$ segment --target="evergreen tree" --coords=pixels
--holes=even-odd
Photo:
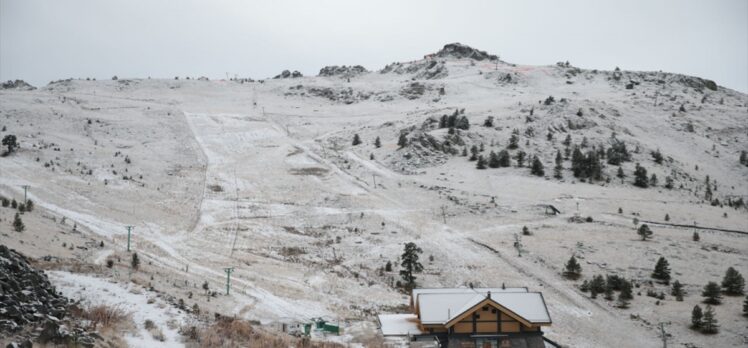
[[[414,242],[405,243],[404,252],[401,257],[402,260],[400,274],[403,280],[409,288],[414,288],[416,279],[414,273],[420,273],[423,269],[423,267],[419,261],[419,256],[422,252],[422,249],[418,247]]]
[[[544,168],[542,163],[538,157],[537,155],[533,156],[531,171],[531,174],[537,176],[543,176],[544,174]]]
[[[682,284],[677,280],[675,280],[672,285],[671,295],[675,297],[677,301],[683,301],[684,292]]]
[[[489,155],[489,157],[488,166],[491,168],[496,168],[500,167],[500,164],[498,155],[493,151],[491,151]]]
[[[647,224],[643,224],[638,228],[637,233],[641,238],[642,241],[645,241],[650,238],[653,234],[653,233]]]
[[[518,147],[519,138],[518,135],[513,132],[510,137],[508,148],[509,149],[517,149]],[[516,129],[514,130],[518,132]]]
[[[26,205],[26,211],[31,212],[33,211],[34,207],[34,202],[30,199],[28,199]]]
[[[621,179],[623,179],[625,176],[625,174],[622,168],[622,167],[619,166],[617,172],[617,177]]]
[[[578,279],[581,275],[582,270],[581,266],[573,255],[572,255],[565,265],[564,276],[570,279]]]
[[[624,299],[624,295],[623,291],[619,293],[616,305],[618,308],[625,309],[629,307],[629,300],[625,298]]]
[[[18,207],[18,203],[14,198],[11,202],[11,207],[12,209],[16,209]]]
[[[489,116],[485,119],[484,123],[484,126],[487,127],[493,127],[494,125],[493,120],[494,122],[494,120],[493,116]]]
[[[744,317],[748,317],[748,297],[747,295],[743,303],[743,315]]]
[[[668,189],[673,189],[674,187],[674,179],[670,176],[666,176],[665,180],[665,184],[664,187]]]
[[[14,231],[19,232],[19,233],[24,231],[25,230],[25,226],[20,217],[19,213],[17,212],[14,217],[13,224],[12,223]]]
[[[563,177],[562,170],[563,172],[563,159],[560,150],[557,150],[556,158],[555,158],[554,177],[557,179],[562,179]]]
[[[392,271],[392,265],[391,261],[387,261],[386,265],[385,266],[385,271],[390,272]]]
[[[454,126],[455,128],[459,129],[468,130],[470,127],[469,120],[464,116],[463,116],[459,118]]]
[[[703,313],[701,307],[697,305],[695,305],[692,311],[691,318],[691,328],[697,330],[701,329],[703,322]]]
[[[652,274],[652,278],[657,279],[661,281],[666,284],[668,284],[671,278],[670,273],[669,263],[664,257],[660,257],[657,262],[655,266],[654,270]]]
[[[621,284],[619,298],[622,298],[626,300],[632,300],[633,298],[633,286],[631,282],[627,280],[624,279]]]
[[[717,305],[721,303],[721,299],[720,286],[715,282],[709,282],[704,288],[702,294],[704,298],[704,303]]]
[[[481,169],[486,169],[486,162],[483,156],[481,155],[479,155],[477,160],[476,167],[478,169],[483,170]]]
[[[503,150],[499,152],[498,157],[498,162],[501,167],[510,167],[511,165],[511,158],[507,150]]]
[[[11,134],[7,134],[2,140],[2,145],[6,146],[8,148],[7,153],[9,154],[13,152],[18,146],[18,144],[16,136]]]
[[[670,218],[669,214],[666,213],[665,217],[664,218],[664,219],[666,222],[670,221]]]
[[[701,328],[702,333],[709,334],[714,334],[718,332],[719,325],[714,312],[713,308],[709,305],[707,305],[703,313],[703,318]]]
[[[375,140],[375,143],[374,144],[376,148],[380,148],[381,146],[381,140],[379,136],[377,136]]]
[[[140,261],[137,253],[133,253],[131,261],[131,265],[132,269],[137,270],[139,269]]]
[[[729,295],[741,295],[744,293],[745,281],[743,277],[737,270],[732,267],[729,267],[726,272],[721,284],[724,289],[724,292]]]
[[[358,134],[354,134],[353,140],[351,144],[355,146],[361,144],[362,142],[359,135]]]
[[[634,174],[634,185],[638,187],[645,188],[649,187],[649,183],[647,175],[647,170],[643,167],[637,163],[636,168]]]
[[[407,137],[405,133],[401,133],[398,140],[398,145],[401,149],[402,148],[408,145],[408,141]]]
[[[601,275],[598,275],[594,276],[589,285],[591,293],[592,298],[596,298],[596,295],[605,292],[606,284],[606,283],[604,279]]]
[[[705,191],[705,200],[710,201],[712,201],[713,197],[713,195],[710,180],[710,178],[707,174],[705,181],[706,188]]]
[[[692,236],[692,240],[696,242],[700,241],[700,237],[698,233],[699,232],[694,232]]]
[[[660,164],[662,164],[663,160],[663,157],[659,149],[654,151],[653,152],[652,150],[651,155],[655,163]]]
[[[462,154],[463,157],[469,156],[468,155],[467,147],[463,147]]]
[[[471,156],[469,159],[471,161],[475,161],[478,159],[478,155],[479,151],[477,146],[473,145],[470,150]]]
[[[650,178],[649,183],[650,186],[655,187],[657,186],[658,182],[658,180],[656,174],[653,173]]]
[[[571,145],[572,139],[570,134],[567,134],[566,138],[565,139],[562,143],[563,145],[567,146],[567,147]]]
[[[524,162],[526,157],[526,153],[525,152],[520,150],[521,151],[518,151],[516,155],[517,167],[521,167],[520,168],[524,166]]]

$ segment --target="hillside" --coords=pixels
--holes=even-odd
[[[21,234],[12,230],[13,210],[0,207],[1,243],[34,259],[52,255],[60,261],[44,266],[56,271],[50,279],[67,292],[84,277],[92,282],[109,279],[155,288],[166,297],[212,312],[256,320],[269,327],[323,317],[342,324],[345,334],[336,340],[368,344],[376,333],[374,314],[403,308],[409,297],[397,288],[399,259],[405,242],[415,242],[423,251],[424,272],[417,275],[419,286],[525,286],[543,293],[553,321],[546,336],[574,347],[660,347],[660,323],[665,323],[671,346],[741,346],[748,342],[746,322],[739,312],[745,296],[726,296],[715,309],[721,333],[707,336],[689,329],[691,309],[702,301],[701,290],[708,281],[720,282],[728,266],[748,275],[748,235],[700,228],[748,231],[748,162],[740,163],[741,152],[748,150],[748,96],[696,77],[660,72],[586,70],[565,62],[547,66],[517,65],[463,45],[451,45],[420,60],[391,64],[376,72],[360,67],[325,67],[317,77],[286,74],[264,80],[151,79],[61,80],[33,90],[28,87],[0,89],[0,138],[13,133],[21,146],[0,160],[0,195],[22,201],[24,184],[37,209],[21,215],[26,228]],[[636,283],[629,309],[581,291],[578,285],[598,274],[616,274]],[[669,261],[673,275],[686,289],[685,301],[675,301],[668,286],[651,282],[652,269],[661,255]],[[130,273],[126,225],[134,225],[132,244],[143,262],[140,271]],[[563,265],[573,254],[581,261],[583,277],[575,281],[562,277]],[[652,239],[640,241],[634,221],[699,226],[683,227],[651,223]],[[489,167],[492,152],[498,157],[506,150],[509,166]],[[224,295],[225,267],[233,267],[231,295]],[[646,169],[646,188],[635,186],[637,164]],[[533,176],[530,166],[537,155],[545,173]],[[553,172],[558,152],[562,156],[560,178]],[[666,293],[664,301],[646,295],[647,290]],[[545,205],[554,205],[562,214],[545,215]],[[204,280],[218,295],[205,297]],[[486,169],[476,169],[478,156],[486,160]],[[106,296],[90,288],[89,299]],[[382,269],[388,261],[395,265],[392,271]],[[514,245],[520,237],[521,257]],[[525,225],[532,235],[521,235]]]

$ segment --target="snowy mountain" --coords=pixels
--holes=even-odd
[[[573,347],[653,347],[661,344],[659,323],[664,323],[672,345],[742,346],[748,339],[740,309],[744,297],[727,295],[715,310],[722,329],[718,335],[704,335],[689,328],[691,311],[708,281],[720,282],[727,268],[748,269],[748,232],[748,159],[748,96],[697,77],[660,72],[586,70],[566,62],[545,66],[518,65],[464,45],[451,44],[416,61],[393,63],[375,72],[360,66],[325,66],[317,77],[291,73],[264,80],[150,79],[120,77],[112,80],[66,79],[33,90],[18,82],[0,92],[0,137],[15,135],[20,147],[0,159],[0,195],[22,203],[25,184],[36,208],[20,216],[26,229],[16,233],[11,225],[17,210],[0,208],[2,244],[43,262],[62,292],[107,302],[109,278],[124,289],[142,285],[139,295],[200,308],[206,321],[214,312],[258,321],[269,330],[279,323],[296,324],[320,317],[342,324],[344,335],[326,339],[370,345],[376,342],[375,313],[405,309],[409,298],[399,287],[399,259],[405,243],[414,241],[423,251],[419,287],[498,286],[503,283],[542,291],[553,321],[545,336]],[[579,289],[583,281],[604,274],[622,276],[636,284],[628,309]],[[650,274],[661,255],[669,261],[673,279],[684,285],[686,294],[682,302],[670,295],[670,286],[654,282]],[[582,278],[573,281],[562,276],[564,264],[573,254],[582,264]],[[131,244],[142,260],[139,270],[131,271],[126,225],[134,226]],[[642,241],[636,231],[645,222],[653,232],[651,240]],[[150,339],[138,334],[144,323],[136,322],[128,343]],[[233,267],[230,295],[225,295],[225,268]],[[184,322],[199,315],[180,311],[172,316]],[[175,329],[168,329],[169,342],[179,345]],[[562,214],[546,215],[547,204],[559,209]],[[105,283],[75,290],[80,282]],[[664,300],[645,295],[649,292],[666,294]],[[149,316],[169,315],[149,307]]]

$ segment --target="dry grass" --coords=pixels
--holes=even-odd
[[[100,329],[104,330],[116,327],[129,321],[130,313],[128,312],[120,306],[97,305],[86,308],[82,308],[75,306],[71,307],[71,316],[81,319],[90,321],[90,328],[95,330]]]
[[[226,347],[271,348],[284,348],[288,347],[309,348],[342,348],[343,345],[327,342],[314,342],[306,338],[297,338],[283,333],[269,332],[253,327],[249,321],[229,318],[221,318],[209,326],[202,328],[198,328],[193,326],[183,327],[180,331],[189,341],[187,347],[199,347],[203,348]]]

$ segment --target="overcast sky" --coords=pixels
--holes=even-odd
[[[659,70],[699,76],[715,80],[718,84],[744,92],[748,91],[748,0],[660,1],[651,0],[569,1],[386,1],[380,0],[300,1],[191,1],[124,0],[120,1],[82,0],[0,0],[0,80],[24,79],[38,86],[56,79],[72,77],[142,77],[205,76],[222,79],[225,75],[258,78],[274,76],[284,69],[298,70],[307,75],[316,75],[324,65],[360,64],[370,69],[379,69],[390,62],[417,59],[442,47],[445,43],[460,42],[499,55],[503,60],[520,64],[550,64],[566,60],[582,68],[641,70]]]

